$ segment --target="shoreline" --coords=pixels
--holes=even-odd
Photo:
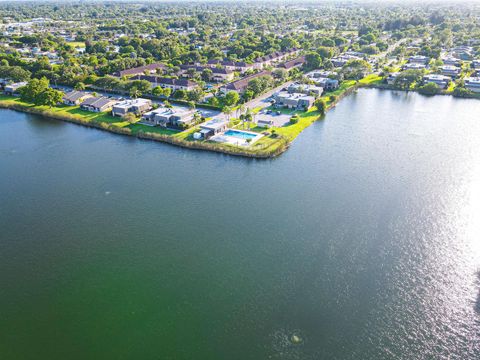
[[[89,127],[120,135],[135,137],[139,139],[146,140],[156,141],[180,147],[196,150],[200,150],[221,153],[229,155],[260,159],[267,159],[279,156],[289,148],[291,141],[279,136],[274,143],[262,149],[255,150],[224,144],[209,142],[190,141],[173,136],[151,132],[146,132],[140,131],[133,133],[130,128],[124,128],[104,122],[87,121],[79,117],[71,116],[64,114],[57,114],[54,112],[34,106],[19,104],[14,104],[0,100],[0,108],[12,110],[29,114],[37,115],[52,119]]]
[[[101,121],[92,121],[79,114],[68,114],[64,112],[56,112],[52,109],[64,109],[59,107],[47,108],[21,102],[18,97],[8,96],[0,97],[0,108],[31,114],[97,129],[120,135],[129,136],[144,140],[156,141],[184,148],[221,153],[228,155],[259,159],[269,159],[277,157],[287,151],[290,146],[294,141],[305,129],[318,120],[323,119],[328,111],[336,106],[342,99],[361,87],[359,82],[345,89],[341,94],[339,94],[333,102],[328,102],[325,111],[324,115],[316,114],[312,115],[313,119],[309,119],[301,124],[297,122],[294,126],[298,127],[297,132],[290,136],[279,134],[276,137],[268,136],[273,142],[257,148],[248,147],[244,148],[228,144],[202,141],[187,140],[188,134],[184,139],[177,136],[145,131],[141,130],[133,132],[131,128],[117,126],[112,123]]]

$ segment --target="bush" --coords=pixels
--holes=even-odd
[[[440,89],[435,83],[430,82],[426,84],[421,86],[418,88],[418,92],[425,95],[435,95],[439,93]]]
[[[299,116],[297,115],[293,115],[290,119],[290,123],[294,124],[298,123],[299,119]]]
[[[473,93],[469,90],[463,87],[456,87],[453,92],[453,96],[455,97],[464,98],[470,97],[472,94]]]

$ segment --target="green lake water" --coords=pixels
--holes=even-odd
[[[149,141],[144,141],[8,110],[0,110],[0,360],[35,359],[240,359],[356,360],[405,359],[480,359],[480,101],[363,89],[345,99],[321,121],[306,129],[283,156],[269,160],[254,160],[180,148]],[[300,337],[300,343],[291,343],[292,335]]]

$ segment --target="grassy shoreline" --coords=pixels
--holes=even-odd
[[[314,107],[306,112],[297,112],[300,120],[294,124],[289,124],[283,127],[275,128],[274,132],[270,129],[270,135],[266,135],[254,144],[248,147],[243,147],[209,141],[199,141],[193,139],[193,133],[198,130],[198,126],[184,131],[177,131],[135,123],[130,123],[114,117],[107,113],[94,113],[81,110],[78,106],[70,106],[60,105],[53,107],[39,106],[21,101],[18,97],[0,95],[0,108],[8,109],[42,116],[58,120],[77,124],[102,130],[121,135],[126,135],[148,140],[156,141],[191,149],[218,152],[230,155],[262,159],[273,158],[285,152],[300,133],[316,121],[324,117]],[[334,93],[335,100],[330,100],[330,96],[324,96],[327,105],[326,111],[335,106],[341,99],[349,94],[359,86],[354,82],[349,82]],[[252,131],[264,132],[268,129],[256,128]]]

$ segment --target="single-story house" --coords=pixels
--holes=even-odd
[[[281,91],[273,95],[276,102],[276,106],[282,106],[293,109],[301,109],[306,110],[314,104],[315,98],[311,96],[299,93],[290,93],[287,91]]]
[[[112,115],[122,117],[129,113],[133,113],[139,115],[144,113],[152,108],[152,101],[148,99],[139,98],[133,99],[125,100],[116,104],[112,108]]]
[[[464,79],[465,87],[466,88],[471,91],[476,93],[480,93],[480,77],[468,77]]]
[[[432,82],[439,86],[442,89],[446,89],[451,81],[450,77],[439,74],[428,74],[430,75],[425,75],[423,78],[423,82],[426,83]]]
[[[188,126],[192,124],[194,120],[194,110],[189,110],[181,108],[172,108],[160,107],[146,113],[142,116],[141,123],[148,125],[157,126],[161,126],[165,127],[170,126],[175,126],[179,127],[184,126]]]
[[[65,94],[62,99],[63,104],[73,106],[81,104],[82,102],[88,98],[94,96],[90,94],[82,91],[75,91],[75,90]]]
[[[101,97],[91,97],[86,99],[81,103],[80,108],[83,110],[94,112],[103,112],[111,110],[112,108],[118,101],[114,99],[105,97],[103,96],[99,96]]]
[[[210,138],[210,137],[215,135],[226,131],[228,126],[228,122],[225,120],[217,118],[215,118],[200,125],[200,137],[206,139]]]
[[[29,83],[25,82],[19,82],[15,83],[9,84],[5,86],[4,93],[8,95],[17,95],[20,88],[27,85]]]

